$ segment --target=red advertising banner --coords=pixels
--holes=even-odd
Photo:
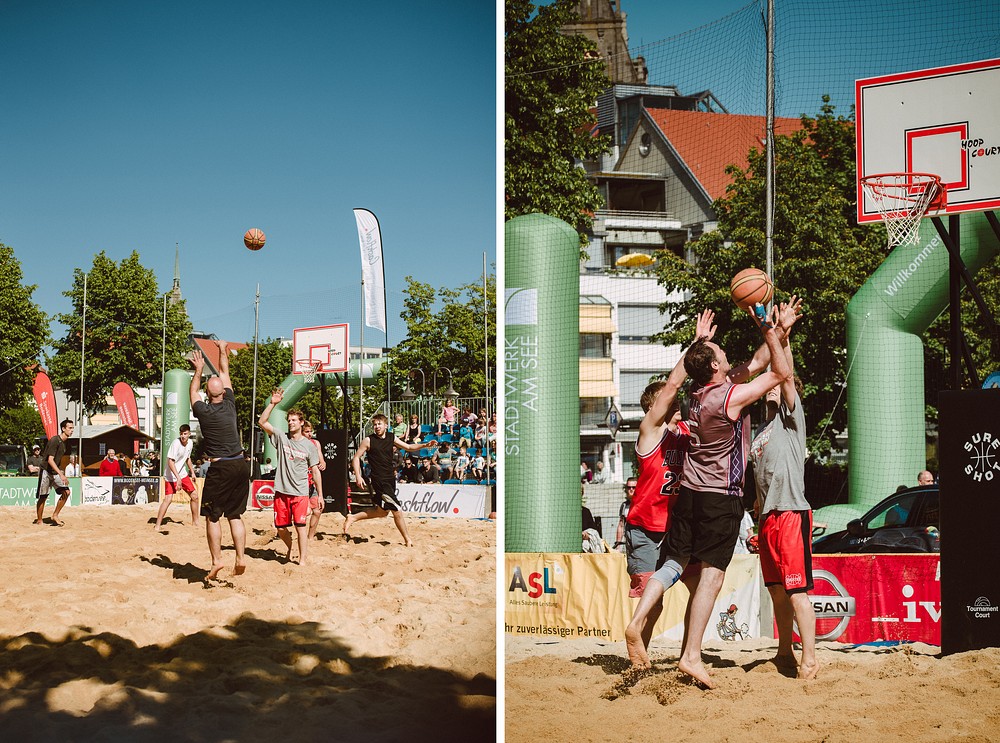
[[[879,554],[813,557],[814,590],[810,594],[817,618],[817,640],[830,640],[848,643],[866,643],[880,641],[922,642],[934,645],[941,644],[940,618],[941,614],[940,563],[939,554]]]
[[[273,507],[274,493],[274,480],[254,480],[251,484],[251,507],[258,510],[269,509]]]
[[[33,391],[37,407],[41,417],[46,436],[50,439],[59,434],[56,408],[51,381],[43,371],[36,374],[33,386]]]
[[[118,411],[120,422],[125,425],[138,429],[139,425],[136,398],[133,390],[129,384],[125,382],[117,382],[113,389],[113,395]]]

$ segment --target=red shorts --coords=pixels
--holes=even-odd
[[[318,495],[310,495],[309,498],[309,506],[311,510],[318,510],[322,511],[325,507],[325,503],[324,498]]]
[[[166,495],[171,495],[178,492],[178,488],[189,494],[195,491],[195,487],[191,480],[187,475],[179,481],[164,481],[164,491]]]
[[[761,569],[766,586],[781,585],[789,594],[805,592],[813,589],[812,560],[811,551],[812,511],[770,511],[762,520],[759,539]]]
[[[275,528],[289,528],[294,522],[294,526],[306,526],[309,510],[309,496],[292,496],[279,493],[275,493],[273,505]]]

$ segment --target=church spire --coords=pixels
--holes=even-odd
[[[171,305],[179,303],[182,299],[180,287],[179,260],[179,243],[175,243],[175,260],[173,284],[170,294],[170,301]]]

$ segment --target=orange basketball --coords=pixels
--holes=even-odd
[[[735,304],[740,308],[745,309],[759,303],[764,304],[770,301],[773,295],[773,283],[764,271],[754,268],[747,268],[736,274],[731,281],[731,296]]]
[[[266,237],[263,231],[257,228],[252,228],[245,233],[244,238],[244,243],[247,248],[254,251],[259,250],[265,245]]]

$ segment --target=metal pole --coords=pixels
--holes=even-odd
[[[258,369],[259,303],[260,296],[258,283],[256,288],[255,305],[254,359],[252,389],[252,409],[250,423],[250,438],[251,456],[256,458],[257,452],[255,432],[257,379]]]
[[[766,185],[765,230],[766,272],[773,282],[773,235],[775,188],[774,133],[774,0],[768,0],[767,6],[766,53]]]
[[[490,371],[488,353],[489,346],[488,339],[488,304],[487,281],[487,253],[483,252],[483,278],[484,300],[484,364],[486,388],[485,387],[486,409],[487,419],[485,423],[487,432],[486,449],[487,477],[491,459],[488,436],[488,430],[491,411],[490,380]]]
[[[359,446],[364,437],[364,386],[363,382],[364,366],[364,338],[365,316],[365,284],[364,275],[362,272],[361,289],[361,320],[360,343],[360,355],[358,367],[359,375],[359,431],[358,444]],[[348,350],[348,368],[349,364],[349,348]]]
[[[83,311],[82,316],[81,341],[81,364],[80,387],[80,427],[78,439],[81,473],[83,472],[82,444],[83,438],[83,424],[85,411],[84,402],[84,379],[85,357],[86,321],[88,273],[84,273]]]

